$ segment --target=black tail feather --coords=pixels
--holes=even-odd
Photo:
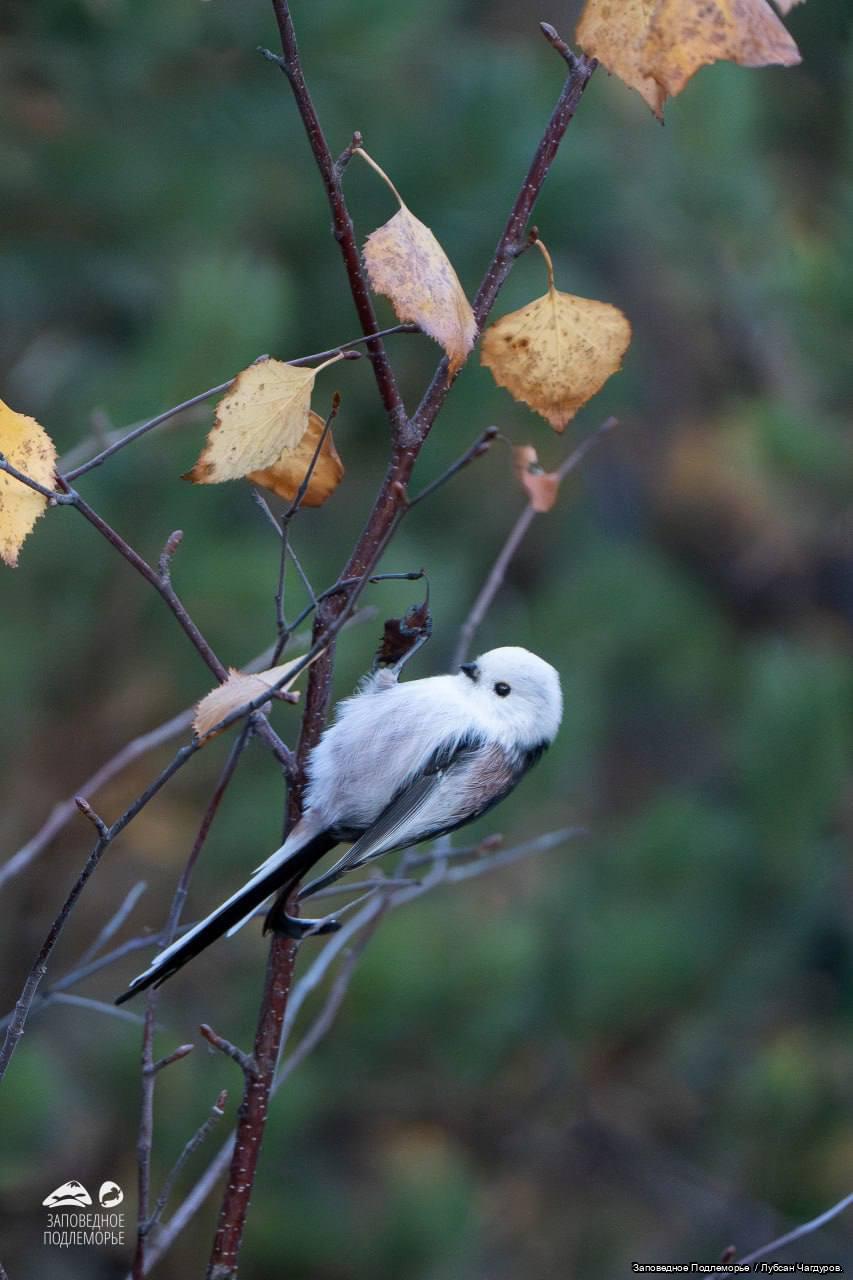
[[[201,929],[187,936],[185,944],[177,948],[167,963],[158,968],[155,960],[150,968],[133,980],[127,990],[116,999],[117,1006],[151,986],[158,987],[187,963],[247,916],[251,911],[282,886],[284,899],[289,896],[293,886],[337,841],[324,833],[315,837],[265,876],[259,879],[224,910],[212,913]]]

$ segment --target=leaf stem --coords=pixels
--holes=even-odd
[[[389,188],[396,198],[402,208],[407,208],[398,190],[387,174],[362,146],[357,146],[352,149],[352,155],[358,155],[376,172]]]

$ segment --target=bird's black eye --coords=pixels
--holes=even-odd
[[[510,685],[505,682],[497,682],[494,686],[495,693],[500,697],[507,697],[511,691]]]

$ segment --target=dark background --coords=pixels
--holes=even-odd
[[[591,828],[588,839],[424,900],[389,918],[368,948],[334,1032],[291,1080],[271,1114],[240,1275],[315,1280],[502,1280],[628,1275],[631,1261],[714,1261],[731,1241],[743,1252],[829,1205],[853,1188],[850,884],[853,604],[853,455],[844,412],[852,386],[850,10],[844,0],[812,0],[789,17],[805,61],[795,70],[704,69],[658,127],[638,97],[599,71],[583,101],[535,215],[564,289],[622,306],[636,333],[624,367],[560,439],[471,360],[424,451],[417,477],[428,482],[490,422],[553,465],[609,412],[622,421],[527,538],[478,644],[526,643],[560,667],[568,712],[558,743],[532,778],[477,830],[519,840],[577,820]],[[253,50],[276,39],[267,4],[45,0],[3,8],[0,329],[3,399],[41,420],[65,452],[97,428],[129,425],[229,376],[264,351],[289,359],[358,333],[321,189],[284,79]],[[334,151],[358,128],[416,213],[435,229],[472,296],[561,82],[562,66],[536,30],[541,17],[571,34],[578,4],[327,2],[294,6],[307,72]],[[153,593],[70,511],[45,517],[2,584],[2,857],[13,852],[106,757],[206,692],[211,678]],[[139,1029],[85,1009],[55,1006],[34,1016],[0,1093],[0,1253],[12,1280],[123,1275],[122,1257],[42,1248],[43,1197],[65,1178],[134,1185]],[[243,484],[191,489],[178,478],[195,460],[212,413],[206,408],[141,442],[80,483],[83,494],[150,559],[175,526],[186,530],[175,582],[218,653],[239,666],[271,641],[277,548]],[[521,503],[506,448],[497,447],[407,520],[382,563],[386,571],[428,567],[437,632],[412,674],[442,670],[466,612]],[[88,889],[50,966],[55,977],[69,967],[137,880],[150,885],[123,934],[158,927],[228,744],[223,738],[194,761],[116,844]],[[388,440],[366,360],[325,374],[318,400],[339,386],[344,403],[336,438],[349,473],[328,509],[301,517],[293,540],[315,584],[331,582],[360,527],[383,469]],[[262,981],[265,946],[251,928],[197,962],[162,993],[158,1053],[196,1035],[201,1020],[248,1044]],[[281,785],[267,753],[254,745],[223,808],[192,890],[191,912],[206,910],[279,841]],[[8,1008],[92,838],[80,819],[3,892],[1,987]],[[233,1065],[201,1048],[162,1076],[157,1096],[155,1184],[226,1084],[233,1118],[240,1081]],[[345,695],[368,665],[382,619],[419,597],[416,585],[372,587],[378,620],[350,631],[340,646],[336,692]],[[413,406],[438,354],[425,338],[388,340],[407,403]],[[395,206],[365,166],[352,165],[346,187],[362,238]],[[214,1222],[215,1198],[154,1274],[200,1275]],[[94,801],[112,819],[169,758],[170,748],[144,758]],[[843,1220],[785,1255],[853,1265],[851,1226]],[[518,262],[496,316],[543,291],[543,265],[534,254]],[[79,990],[109,1000],[139,968],[134,956]],[[281,706],[274,721],[291,738],[298,712]]]

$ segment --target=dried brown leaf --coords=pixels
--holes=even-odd
[[[240,373],[217,407],[216,418],[198,461],[184,477],[192,482],[209,484],[242,478],[248,474],[275,465],[286,450],[297,450],[309,426],[310,400],[317,372],[341,358],[340,354],[315,368],[297,367],[272,358],[252,365]]]
[[[643,48],[641,60],[643,70],[663,86],[668,94],[677,95],[696,71],[704,65],[720,60],[729,60],[746,67],[773,65],[792,66],[802,61],[797,45],[766,0],[704,0],[700,5],[694,0],[658,0]]]
[[[485,332],[481,345],[481,362],[490,369],[497,384],[506,387],[514,398],[529,405],[559,432],[619,368],[631,338],[631,324],[619,309],[608,304],[559,292],[554,285],[551,260],[543,244],[536,242],[547,262],[549,286],[547,293],[519,310],[501,318]]]
[[[310,468],[325,428],[325,420],[312,410],[309,414],[309,426],[295,450],[286,450],[270,467],[249,473],[247,477],[252,482],[268,489],[289,502],[293,501]],[[327,432],[301,501],[301,506],[318,507],[326,502],[343,478],[345,470],[330,432]]]
[[[56,453],[52,440],[36,420],[13,410],[0,400],[0,451],[14,467],[45,487],[53,487]],[[47,505],[47,499],[7,474],[0,472],[0,558],[11,567],[16,567],[21,546]]]
[[[381,667],[397,665],[402,662],[414,647],[429,639],[432,633],[432,618],[427,601],[425,601],[411,607],[402,618],[393,618],[385,621],[382,640],[376,654],[375,664]]]
[[[409,210],[387,176],[362,149],[358,153],[382,176],[400,202],[400,209],[389,221],[368,236],[364,249],[364,257],[372,289],[390,299],[399,320],[404,323],[415,323],[444,348],[450,362],[450,375],[462,364],[473,347],[476,336],[476,324],[471,307],[452,264],[432,231]]]
[[[640,94],[658,118],[662,118],[663,108],[667,95],[664,89],[641,65],[643,48],[657,0],[588,0],[576,30],[576,40],[586,53],[599,59],[606,69]]]
[[[587,53],[598,58],[606,68],[642,95],[659,119],[668,96],[678,94],[699,67],[722,59],[753,67],[775,64],[790,66],[801,61],[797,46],[765,0],[587,0],[576,34],[578,42]],[[787,13],[798,0],[775,0],[782,12]]]
[[[211,730],[230,714],[267,691],[303,660],[300,656],[284,664],[256,673],[246,673],[232,668],[226,681],[216,687],[201,699],[197,705],[193,721],[193,730],[199,738],[210,734]],[[277,691],[288,691],[296,677],[286,682]]]
[[[557,472],[547,473],[539,461],[536,449],[529,445],[513,447],[513,461],[519,481],[526,493],[529,501],[536,512],[543,513],[550,511],[556,502],[561,482]]]

